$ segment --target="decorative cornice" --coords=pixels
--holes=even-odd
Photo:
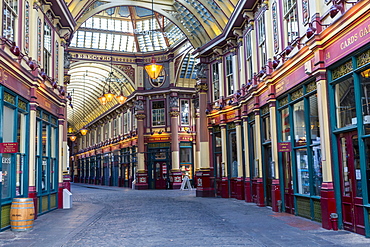
[[[171,117],[177,117],[181,114],[180,113],[179,111],[172,111],[170,112],[169,112]]]
[[[142,120],[146,118],[146,115],[143,113],[139,113],[134,116],[139,120]]]

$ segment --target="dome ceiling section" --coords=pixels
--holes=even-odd
[[[84,22],[75,33],[70,46],[75,47],[93,49],[110,50],[134,53],[141,52],[164,51],[174,46],[185,38],[185,36],[178,27],[163,16],[157,13],[153,16],[151,10],[146,9],[139,7],[133,7],[121,6],[107,9],[91,17]]]
[[[99,103],[98,98],[103,94],[103,88],[108,89],[108,86],[106,82],[106,78],[111,71],[110,65],[95,63],[80,62],[80,63],[73,63],[69,72],[71,75],[71,81],[68,87],[68,92],[71,93],[73,108],[68,107],[68,122],[77,130],[81,129],[83,126],[92,121],[118,103],[115,98],[104,106]],[[112,93],[118,95],[122,89],[125,96],[130,95],[134,90],[132,83],[124,74],[113,66],[113,73],[118,79],[111,82],[110,86]]]
[[[211,39],[222,33],[223,29],[227,24],[229,18],[233,12],[237,4],[245,1],[229,0],[202,0],[198,1],[192,0],[179,0],[175,1],[171,0],[155,1],[153,8],[154,11],[167,18],[178,27],[188,38],[194,47],[202,46]],[[106,9],[123,6],[135,6],[151,10],[152,6],[151,1],[143,0],[134,1],[122,0],[112,0],[110,1],[96,1],[83,11],[74,10],[70,8],[77,20],[77,28],[88,18]],[[77,15],[78,11],[82,15]]]

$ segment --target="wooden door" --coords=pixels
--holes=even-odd
[[[285,212],[292,214],[294,214],[295,210],[294,203],[294,192],[293,187],[292,172],[291,157],[291,153],[289,152],[283,152],[283,159],[284,179],[284,190],[285,208]]]
[[[265,145],[264,148],[263,171],[264,180],[265,186],[264,185],[265,191],[265,202],[267,206],[272,206],[272,183],[274,175],[274,167],[272,161],[272,154],[271,145],[269,144],[270,145]]]
[[[362,194],[361,175],[360,170],[359,149],[357,132],[351,132],[347,133],[342,133],[338,135],[338,142],[341,182],[343,225],[344,229],[361,234],[365,234],[364,225],[364,218]]]

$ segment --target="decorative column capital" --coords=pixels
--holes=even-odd
[[[208,87],[207,83],[199,82],[201,83],[197,83],[195,87],[197,92],[206,92],[208,91]]]
[[[142,120],[146,118],[146,115],[143,113],[139,113],[134,116],[139,120]]]
[[[180,112],[178,111],[171,111],[169,112],[171,117],[178,117],[180,114]]]

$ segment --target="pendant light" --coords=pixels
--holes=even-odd
[[[149,77],[153,80],[158,78],[163,69],[163,65],[157,64],[155,59],[154,54],[152,57],[151,64],[146,65],[145,68],[146,71]],[[154,25],[154,12],[153,7],[154,9],[154,4],[153,0],[152,1],[152,22],[150,22],[151,30],[151,35],[153,46],[153,53],[154,51],[154,39],[153,35],[154,31],[153,29],[155,28]]]
[[[86,98],[85,94],[86,96],[85,82],[85,78],[87,74],[87,70],[86,73],[84,75],[84,99],[83,110],[84,120],[85,120],[85,116],[87,115],[84,114],[84,110],[86,102]],[[84,127],[80,129],[80,132],[83,136],[87,134],[88,130],[89,129],[86,129],[85,125]],[[83,121],[85,122],[87,121]]]

